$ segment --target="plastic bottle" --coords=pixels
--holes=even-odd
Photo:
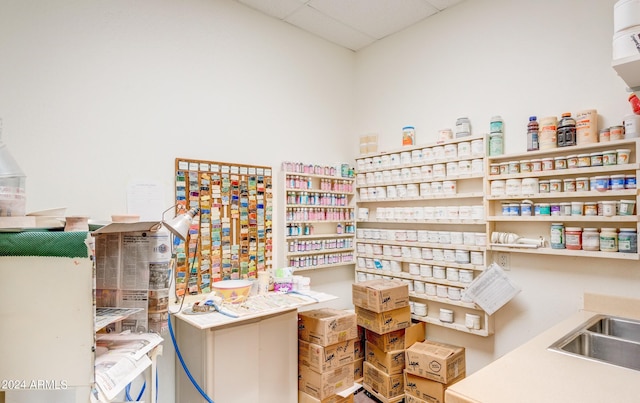
[[[491,156],[502,155],[504,151],[503,121],[501,116],[492,116],[490,123],[489,148],[489,155]]]
[[[469,119],[466,117],[461,117],[456,120],[456,138],[470,136],[471,134],[471,127]]]
[[[539,150],[539,124],[536,116],[529,116],[529,122],[527,126],[527,151],[532,151]]]
[[[571,113],[567,112],[562,114],[562,116],[558,124],[557,135],[557,146],[559,147],[572,146],[576,145],[576,123],[575,119],[571,117]]]

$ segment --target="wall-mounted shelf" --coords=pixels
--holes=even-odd
[[[313,270],[354,264],[355,212],[355,199],[354,184],[355,178],[302,172],[282,171],[284,203],[285,221],[285,264],[295,269],[295,271]],[[314,244],[315,248],[300,250],[299,245]],[[323,218],[317,220],[318,215]],[[305,166],[299,163],[300,168]]]
[[[399,279],[409,284],[410,301],[427,304],[428,317],[413,316],[413,319],[454,330],[482,336],[493,334],[493,319],[474,303],[414,291],[414,283],[436,286],[463,292],[470,282],[416,275],[416,266],[425,266],[463,270],[475,277],[486,268],[486,231],[484,190],[485,150],[484,136],[470,136],[435,144],[406,147],[386,152],[364,155],[357,158],[358,173],[356,179],[358,204],[356,246],[356,277],[358,282],[382,277]],[[398,257],[397,250],[403,248],[448,252],[449,258],[455,250],[475,256],[480,262],[474,264],[458,261],[425,258],[403,254]],[[459,240],[453,243],[439,240],[435,242],[425,240],[425,233],[437,231],[455,235]],[[481,317],[481,329],[473,330],[466,327],[464,322],[466,313],[472,313]],[[440,308],[454,310],[454,323],[441,322],[438,318]],[[399,232],[410,232],[420,234],[419,241],[397,238]],[[470,235],[471,242],[460,242],[463,233]],[[384,231],[384,237],[370,236]],[[395,253],[389,254],[389,248],[396,248]],[[405,195],[403,189],[393,187],[406,187],[408,191]],[[443,182],[442,192],[437,182]],[[478,233],[478,244],[473,240]],[[453,185],[447,189],[445,182]],[[370,197],[372,190],[375,196]]]
[[[631,91],[638,92],[640,91],[640,55],[636,55],[612,61],[612,66],[617,73],[625,82]]]
[[[639,230],[637,212],[633,211],[622,215],[617,212],[605,216],[602,210],[602,203],[609,202],[633,201],[636,205],[640,202],[635,183],[640,171],[638,139],[624,139],[606,142],[556,148],[487,158],[489,173],[487,177],[487,216],[489,240],[492,232],[512,232],[524,238],[537,239],[542,238],[550,240],[552,223],[562,223],[565,227],[612,228],[627,228]],[[535,248],[513,247],[489,242],[487,250],[491,252],[510,252],[528,254],[630,260],[639,260],[639,253],[631,253],[580,249],[582,244],[568,248],[551,248],[548,241],[543,247]],[[587,166],[569,168],[569,160],[565,169],[532,170],[525,172],[518,172],[520,162],[525,161],[561,158],[578,155],[589,156]],[[602,152],[612,152],[627,148],[630,152],[625,163],[606,164],[591,166],[592,154]],[[592,188],[592,178],[619,175],[625,183],[622,187],[618,184],[617,188],[596,190]],[[504,205],[511,203],[518,203],[525,199],[534,202],[531,215],[519,215],[505,214]],[[585,210],[580,214],[562,214],[562,208],[552,208],[562,203],[566,205],[571,202],[590,202],[592,206],[589,216]],[[554,192],[541,191],[534,178],[563,181]],[[564,189],[564,181],[585,177],[583,181],[589,188],[576,192],[574,188]],[[495,174],[495,166],[518,166],[514,172]],[[498,183],[493,181],[502,181],[507,184],[511,181],[517,185],[509,191],[501,192]],[[519,180],[524,184],[526,179],[533,184],[520,194],[505,194],[517,192]],[[549,210],[536,214],[536,206],[548,205]],[[627,184],[626,177],[630,177],[635,180]],[[596,203],[600,209],[595,216]]]

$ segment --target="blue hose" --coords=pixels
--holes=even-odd
[[[214,403],[213,401],[200,386],[193,377],[187,367],[184,361],[177,344],[173,330],[171,322],[171,315],[169,311],[168,325],[169,331],[176,354],[186,374],[191,382],[205,400],[210,403]]]

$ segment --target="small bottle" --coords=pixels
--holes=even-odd
[[[532,151],[539,150],[539,124],[536,116],[529,116],[529,122],[527,126],[527,151]]]
[[[456,124],[456,138],[470,136],[471,134],[471,128],[469,119],[466,117],[462,117],[457,119]]]
[[[576,145],[576,123],[575,119],[571,117],[571,113],[567,112],[562,114],[562,116],[558,123],[557,136],[557,146],[559,147],[572,146]]]

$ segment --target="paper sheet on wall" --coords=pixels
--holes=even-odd
[[[505,272],[496,263],[492,263],[488,268],[469,285],[465,291],[465,295],[484,310],[487,314],[491,315],[502,307],[519,293],[521,289],[510,281]]]

